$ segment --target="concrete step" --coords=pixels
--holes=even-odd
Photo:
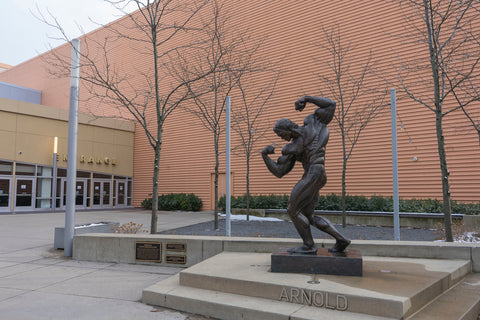
[[[408,320],[437,320],[442,319],[477,320],[480,314],[480,273],[473,273],[468,275],[457,284],[438,297],[415,314],[408,318]]]
[[[456,283],[471,270],[470,261],[374,257],[363,257],[363,277],[324,275],[292,274],[273,273],[269,271],[271,254],[225,252],[180,272],[180,285],[202,289],[313,306],[334,306],[339,310],[385,317],[400,318],[412,314]]]
[[[181,272],[177,279],[157,284],[144,290],[144,301],[147,303],[185,311],[207,315],[223,319],[233,319],[231,313],[241,315],[240,319],[267,319],[271,316],[275,319],[280,319],[280,314],[288,319],[294,315],[300,319],[310,319],[306,316],[301,318],[299,314],[310,314],[312,319],[320,319],[326,312],[330,313],[326,319],[334,319],[333,316],[340,316],[344,319],[372,319],[376,317],[391,319],[402,319],[411,315],[453,286],[471,271],[471,262],[464,260],[445,260],[377,257],[364,257],[363,265],[364,277],[270,273],[270,254],[253,253],[224,252]],[[257,312],[268,312],[264,310],[274,310],[260,317]]]
[[[332,310],[325,308],[320,309],[315,307],[306,306],[261,298],[250,297],[234,294],[188,287],[179,285],[179,274],[171,277],[143,290],[143,303],[216,318],[224,320],[394,320],[393,318],[377,317],[375,316]]]

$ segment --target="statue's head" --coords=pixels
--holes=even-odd
[[[278,120],[273,129],[273,130],[278,136],[287,141],[290,141],[295,134],[298,127],[298,125],[292,121],[288,119],[282,119]]]

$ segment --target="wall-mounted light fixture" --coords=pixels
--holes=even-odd
[[[52,202],[51,207],[53,212],[55,212],[56,208],[56,195],[57,189],[56,191],[57,181],[57,161],[58,141],[58,137],[54,136],[53,156],[52,185]]]
[[[58,137],[55,136],[54,139],[54,144],[53,153],[56,154],[57,154],[58,148]]]

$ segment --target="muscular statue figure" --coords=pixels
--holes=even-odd
[[[322,217],[314,215],[314,208],[318,201],[319,191],[326,183],[325,160],[325,149],[329,136],[327,125],[333,119],[336,103],[328,98],[320,97],[304,96],[295,102],[295,110],[302,111],[307,103],[312,103],[318,107],[313,114],[308,115],[304,120],[304,126],[299,126],[288,119],[281,119],[274,125],[274,132],[283,139],[290,142],[283,147],[282,154],[275,163],[268,155],[274,153],[274,147],[270,144],[263,149],[262,156],[267,167],[271,173],[280,178],[292,170],[296,161],[301,162],[304,169],[304,173],[301,179],[295,186],[292,191],[288,202],[287,211],[296,229],[303,240],[303,245],[297,248],[288,249],[289,253],[316,254],[317,249],[313,240],[310,227],[312,225],[334,237],[336,241],[335,245],[328,250],[332,252],[343,252],[351,242],[340,234],[330,221]]]

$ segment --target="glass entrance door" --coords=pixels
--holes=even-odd
[[[118,188],[117,193],[117,204],[115,204],[119,207],[125,206],[126,204],[126,183],[123,181],[118,180],[117,187]]]
[[[34,185],[34,178],[20,178],[16,180],[16,193],[15,206],[15,210],[34,210],[34,199],[33,190],[35,190]]]
[[[82,180],[78,180],[77,179],[76,184],[75,201],[76,207],[83,208],[87,207],[86,206],[86,197],[87,193],[86,188],[86,181]]]
[[[107,208],[111,206],[111,181],[109,180],[106,181],[94,180],[93,185],[94,190],[93,191],[93,204],[96,208],[97,207]]]
[[[78,179],[76,180],[75,191],[75,204],[77,209],[82,209],[86,207],[87,189],[86,190],[87,182],[85,179]],[[62,198],[62,207],[66,207],[66,198],[67,186],[67,182],[66,178],[62,178],[62,186],[61,190]]]
[[[11,179],[9,178],[0,178],[0,211],[10,211],[10,191]]]

